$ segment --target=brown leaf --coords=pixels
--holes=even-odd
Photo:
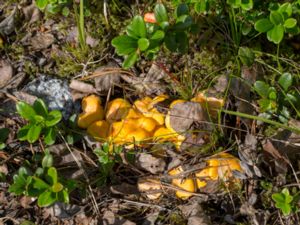
[[[2,21],[0,23],[0,34],[2,34],[4,36],[10,35],[13,31],[14,33],[15,27],[15,16],[17,12],[17,7],[15,7],[8,17],[7,17]]]
[[[119,185],[114,185],[110,187],[110,191],[111,189],[112,193],[122,195],[127,195],[138,194],[139,192],[136,186],[134,185],[132,185],[127,183],[123,183]]]
[[[55,40],[54,36],[50,33],[38,33],[38,34],[31,38],[30,42],[33,50],[42,50],[47,48],[52,45],[55,41]]]
[[[70,88],[79,92],[88,93],[96,93],[96,90],[92,84],[89,84],[81,81],[75,80],[71,80],[71,82],[69,86]]]
[[[139,153],[138,155],[137,153],[136,163],[139,167],[153,174],[157,174],[165,171],[165,168],[166,164],[164,160],[160,158],[153,157],[152,155],[145,153]]]
[[[173,129],[178,133],[185,132],[190,129],[191,125],[195,122],[205,121],[204,120],[204,114],[201,105],[197,103],[193,102],[182,102],[184,103],[179,103],[174,105],[170,111],[170,124]]]
[[[146,75],[145,77],[139,76],[141,77],[136,77],[124,75],[122,75],[122,79],[124,80],[135,88],[138,92],[143,94],[146,95],[159,95],[165,93],[166,93],[167,87],[165,81],[168,77],[164,70],[163,70],[155,64],[152,64],[152,65],[149,71]]]
[[[37,8],[35,3],[33,2],[32,4],[23,8],[22,9],[26,21],[29,21],[29,24],[33,23],[40,20],[41,16],[41,13],[39,9]]]
[[[5,88],[7,87],[5,87],[8,82],[12,79],[13,75],[13,68],[11,64],[7,61],[1,60],[0,63],[0,89],[3,88],[7,89]]]
[[[113,73],[105,74],[108,70],[119,69],[119,67],[116,63],[111,61],[105,66],[99,68],[93,73],[96,74],[100,73],[99,74],[103,73],[103,75],[97,76],[95,79],[95,85],[96,89],[100,92],[105,92],[107,91],[115,85],[116,85],[120,84],[120,80],[121,74],[117,72]]]
[[[274,146],[270,140],[266,140],[264,144],[263,142],[263,151],[268,154],[266,155],[272,158],[268,161],[271,165],[273,164],[277,173],[282,174],[286,174],[288,167],[289,162],[288,158],[279,152]]]

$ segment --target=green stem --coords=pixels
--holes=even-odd
[[[292,126],[284,124],[271,120],[261,117],[253,115],[243,113],[235,111],[232,111],[223,109],[220,111],[230,115],[233,115],[245,118],[261,121],[269,124],[272,125],[289,130],[296,133],[300,133],[300,128],[299,128]]]
[[[86,41],[84,29],[84,0],[80,0],[80,12],[79,25],[81,40],[81,46],[84,50],[86,47]]]
[[[277,44],[277,49],[276,58],[279,71],[282,71],[282,69],[279,59],[280,44],[281,43]]]

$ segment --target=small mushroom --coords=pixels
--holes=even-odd
[[[104,120],[100,120],[93,123],[87,128],[87,133],[93,137],[97,138],[104,139],[108,137],[109,130],[109,126],[110,127],[108,122]]]
[[[107,121],[111,123],[111,122],[118,121],[125,118],[127,115],[131,107],[131,105],[127,100],[120,98],[118,98],[113,100],[108,103],[105,117]]]
[[[218,110],[220,110],[224,105],[224,99],[222,99],[214,97],[210,97],[206,96],[206,92],[204,91],[197,93],[196,95],[191,101],[200,103],[203,109],[207,109],[208,113],[214,118],[218,117],[217,116]]]
[[[154,119],[159,125],[163,125],[164,124],[165,116],[164,114],[159,112],[154,106],[158,103],[165,100],[168,97],[165,95],[160,95],[162,96],[157,96],[157,97],[153,99],[149,97],[146,97],[140,100],[136,100],[134,103],[134,107],[140,111],[145,117],[150,117]]]
[[[86,128],[96,121],[101,120],[104,118],[104,111],[102,106],[101,105],[101,101],[99,97],[95,95],[90,95],[88,96],[83,98],[82,103],[82,108],[83,112],[79,115],[77,123],[80,128]]]
[[[209,180],[221,180],[225,182],[227,182],[234,179],[233,176],[232,171],[236,170],[242,172],[243,172],[242,168],[241,167],[239,159],[228,153],[219,153],[213,157],[207,160],[206,159],[207,167],[194,175],[197,177],[197,185],[199,189],[205,186],[206,186],[206,181]]]
[[[196,190],[196,186],[194,180],[191,178],[175,178],[173,179],[172,180],[172,184],[184,190],[185,191],[176,191],[176,196],[179,198],[184,200],[192,196],[193,194]],[[173,176],[177,176],[184,172],[184,171],[181,165],[169,171],[169,175]]]

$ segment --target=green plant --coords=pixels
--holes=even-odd
[[[0,128],[0,150],[5,148],[6,146],[5,141],[7,138],[9,134],[9,129],[7,128]]]
[[[85,15],[84,0],[80,0],[79,10],[79,14],[78,12],[78,8],[76,3],[74,1],[74,8],[76,20],[78,32],[79,41],[81,48],[81,49],[85,51],[87,47],[86,43],[85,28],[85,18],[84,20]]]
[[[56,14],[61,12],[64,16],[68,16],[70,12],[69,7],[72,2],[71,0],[36,0],[35,2],[37,7],[41,10],[44,11],[46,11],[52,14]]]
[[[299,200],[299,193],[294,194],[296,195],[291,195],[288,189],[287,188],[283,188],[281,192],[272,194],[272,198],[275,203],[275,207],[279,209],[280,209],[284,216],[287,216],[291,214],[291,212],[294,212],[298,210],[296,203],[297,204]]]
[[[96,148],[94,151],[95,154],[98,158],[98,160],[100,164],[100,185],[105,185],[103,184],[107,183],[107,180],[110,176],[113,168],[117,162],[121,162],[120,154],[122,150],[122,147],[120,146],[110,146],[110,144],[108,143],[103,143],[102,147],[100,148]]]
[[[285,33],[288,33],[294,35],[298,34],[300,30],[298,26],[297,27],[297,22],[296,18],[292,17],[293,13],[293,7],[291,3],[287,2],[285,3],[280,5],[278,4],[271,8],[269,15],[267,18],[263,18],[256,21],[255,25],[255,29],[259,32],[263,33],[267,33],[267,36],[268,40],[276,44],[279,44],[282,40],[283,38]]]
[[[17,111],[22,118],[28,121],[28,124],[22,127],[18,132],[18,139],[22,141],[28,141],[29,143],[33,143],[37,141],[42,133],[44,136],[44,142],[48,145],[55,143],[57,132],[56,126],[60,121],[62,119],[62,115],[60,111],[54,110],[49,112],[46,106],[42,99],[37,99],[32,106],[25,102],[20,101],[16,105]]]
[[[271,118],[273,114],[278,115],[278,119],[285,124],[289,119],[291,115],[290,106],[295,110],[298,116],[300,115],[298,111],[299,103],[300,105],[299,98],[299,93],[294,89],[289,90],[293,82],[292,74],[288,73],[283,73],[278,80],[278,88],[270,85],[263,81],[256,81],[254,85],[254,89],[257,94],[262,98],[258,100],[258,102],[261,111],[266,118]]]
[[[58,201],[60,202],[69,203],[69,193],[76,187],[76,183],[72,180],[64,180],[59,177],[56,168],[52,166],[53,162],[53,158],[51,154],[46,150],[44,156],[42,160],[42,167],[37,168],[33,174],[31,170],[25,167],[20,167],[17,174],[14,175],[13,180],[13,184],[11,184],[8,191],[17,195],[24,195],[32,197],[37,197],[39,207],[44,207],[49,206]]]
[[[112,40],[112,44],[116,49],[117,54],[126,58],[123,64],[123,68],[129,68],[133,66],[142,53],[150,59],[154,58],[156,53],[160,50],[160,47],[164,44],[170,51],[184,53],[188,51],[188,32],[191,28],[193,22],[192,18],[189,14],[189,10],[187,4],[179,4],[175,11],[175,19],[169,19],[167,11],[164,5],[159,3],[154,7],[155,23],[146,23],[140,15],[135,16],[132,21],[127,27],[126,32],[127,34],[116,37]]]

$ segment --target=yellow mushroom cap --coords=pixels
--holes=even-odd
[[[197,177],[197,184],[198,188],[204,187],[206,184],[205,180],[216,180],[221,179],[219,180],[227,181],[233,177],[232,172],[233,170],[237,170],[241,172],[243,171],[240,165],[240,163],[239,159],[238,159],[232,155],[227,153],[220,153],[207,160],[206,161],[207,165],[204,169],[194,175]]]
[[[166,99],[166,96],[159,96],[155,101],[151,98],[150,97],[146,97],[140,100],[136,100],[134,103],[134,106],[146,117],[150,117],[157,121],[157,122],[159,125],[163,125],[164,124],[165,116],[163,113],[161,113],[155,108],[154,107],[155,104]]]
[[[102,139],[107,138],[109,130],[109,124],[108,122],[104,120],[100,120],[93,123],[87,128],[87,133],[96,138],[100,138]]]
[[[152,200],[158,199],[162,194],[161,191],[162,191],[162,187],[160,182],[158,179],[150,178],[142,178],[140,179],[139,179],[137,184],[138,188],[139,191],[146,194],[147,198],[151,199]],[[152,191],[152,192],[154,191],[159,193],[147,194],[148,193]]]
[[[208,109],[209,114],[213,117],[217,117],[217,111],[221,109],[224,105],[224,99],[217,98],[213,97],[208,97],[205,95],[205,91],[201,91],[203,92],[199,92],[195,97],[191,99],[191,101],[200,103],[203,109]]]
[[[154,132],[153,136],[154,140],[158,141],[159,142],[164,142],[169,141],[171,142],[176,140],[178,135],[179,134],[175,133],[167,128],[165,127],[160,127]]]
[[[83,112],[79,115],[77,123],[80,128],[86,128],[94,122],[100,120],[102,120],[104,117],[104,111],[102,105],[101,107],[101,102],[100,98],[94,95],[91,95],[84,98],[83,97],[82,104],[82,108]]]
[[[139,118],[144,116],[138,111],[138,110],[134,108],[130,108],[125,118],[126,119],[135,119]]]
[[[196,190],[195,184],[193,179],[191,178],[176,178],[172,179],[172,184],[188,192],[178,191],[176,191],[176,195],[178,198],[185,199],[191,197]],[[181,174],[183,172],[184,172],[183,168],[180,166],[169,171],[169,175],[174,176]],[[190,192],[192,193],[187,193]]]
[[[148,108],[152,101],[153,101],[152,98],[148,97],[146,97],[140,100],[136,100],[134,103],[134,105],[142,114],[143,112],[143,114],[148,112],[149,108]]]
[[[124,119],[127,115],[131,107],[131,105],[127,100],[120,98],[118,98],[113,100],[108,103],[105,117],[108,122],[118,121],[119,120]]]
[[[153,118],[149,117],[144,117],[144,116],[140,118],[137,121],[137,125],[138,127],[143,129],[150,133],[152,133],[158,125],[158,123]]]

